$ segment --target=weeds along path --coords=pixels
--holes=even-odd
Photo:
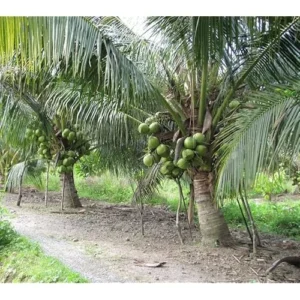
[[[300,244],[294,241],[291,248],[284,248],[278,244],[279,240],[271,236],[267,236],[263,239],[268,245],[268,249],[260,249],[255,259],[251,259],[251,246],[247,245],[248,239],[245,233],[240,231],[232,232],[240,243],[236,248],[217,248],[211,249],[201,248],[199,244],[199,232],[196,228],[192,228],[192,240],[189,234],[189,230],[185,221],[181,219],[182,229],[182,235],[185,241],[184,245],[180,244],[175,226],[175,217],[173,213],[157,207],[146,207],[144,220],[145,224],[145,236],[141,236],[140,220],[138,212],[135,208],[125,205],[114,205],[82,199],[83,209],[66,210],[64,214],[60,213],[60,195],[56,193],[50,193],[48,208],[43,204],[43,194],[27,189],[22,199],[21,207],[16,206],[17,195],[7,194],[4,199],[3,203],[11,213],[11,223],[18,232],[39,243],[47,255],[54,256],[66,265],[92,282],[231,282],[286,282],[300,282],[300,270],[290,266],[281,266],[268,277],[264,275],[266,271],[275,260],[284,256],[292,256],[299,255]],[[147,264],[166,262],[163,267],[151,268]]]

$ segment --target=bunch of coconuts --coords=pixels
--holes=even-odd
[[[69,125],[67,129],[66,127],[61,133],[65,150],[64,151],[60,151],[59,155],[59,159],[57,160],[58,172],[61,173],[69,173],[73,171],[73,167],[76,161],[81,157],[85,155],[90,155],[90,145],[88,141],[84,139],[83,134],[80,130],[80,127],[77,123],[73,126]]]
[[[198,168],[200,167],[204,170],[208,170],[208,168],[204,161],[208,150],[205,135],[201,133],[196,133],[192,136],[189,136],[184,139],[182,147],[176,149],[176,143],[171,143],[165,144],[160,142],[159,138],[154,135],[161,131],[162,127],[158,122],[152,122],[149,126],[146,122],[140,124],[138,128],[139,133],[146,135],[150,135],[148,141],[147,153],[143,158],[143,162],[147,167],[151,167],[155,164],[160,164],[160,173],[170,178],[177,178],[181,176],[186,169],[193,167]],[[179,151],[179,153],[175,153]]]
[[[59,173],[69,173],[73,171],[73,167],[76,161],[82,156],[90,154],[90,143],[85,139],[83,134],[78,124],[65,126],[55,117],[55,122],[54,130],[57,138],[62,140],[64,149],[62,150],[58,148],[62,147],[58,141],[51,140],[41,128],[36,128],[39,126],[30,126],[33,128],[27,128],[25,134],[25,138],[33,142],[37,142],[39,146],[38,151],[39,156],[44,159],[50,160],[52,159],[56,161],[57,169]],[[69,127],[61,130],[61,128],[65,127]]]
[[[48,140],[46,135],[43,131],[42,129],[38,128],[33,129],[31,128],[27,128],[25,134],[25,138],[31,140],[32,142],[35,141],[37,142],[39,146],[38,151],[37,151],[40,157],[44,159],[48,159],[48,160],[52,158],[51,153],[50,141]]]

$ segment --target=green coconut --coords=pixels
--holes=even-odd
[[[42,135],[42,130],[41,129],[37,129],[35,132],[35,134],[37,137]]]
[[[42,155],[43,153],[44,148],[39,148],[37,152],[38,154]]]
[[[138,127],[138,129],[139,133],[144,134],[148,134],[150,130],[148,125],[145,123],[141,123]]]
[[[154,133],[153,134],[160,132],[160,130],[161,128],[159,123],[158,122],[154,122],[152,123],[151,123],[149,127],[150,133]]]
[[[38,139],[39,142],[42,143],[46,140],[46,137],[44,136],[40,136]]]
[[[237,100],[234,100],[230,102],[228,106],[229,106],[230,109],[236,109],[240,104],[241,103]]]
[[[69,157],[73,157],[73,159],[76,155],[77,154],[73,151],[71,150],[67,152],[67,154]]]
[[[154,117],[148,117],[145,121],[144,123],[147,125],[151,125],[152,123],[156,121],[156,118]]]
[[[192,150],[196,148],[197,145],[196,140],[192,137],[187,137],[184,141],[184,147],[188,149],[192,149]]]
[[[186,159],[182,158],[180,158],[177,163],[177,165],[179,168],[184,170],[188,168],[188,161]]]
[[[48,149],[43,149],[42,154],[47,155],[49,153]]]
[[[187,160],[192,160],[194,158],[194,154],[195,155],[193,150],[189,149],[184,149],[182,152],[182,157],[186,159]]]
[[[62,137],[64,138],[68,138],[68,136],[70,132],[70,130],[68,129],[64,129],[62,133]]]
[[[172,171],[171,175],[172,175],[173,178],[177,178],[181,173],[183,171],[179,168],[175,167]]]
[[[69,167],[69,162],[68,158],[65,158],[63,161],[63,165],[67,167],[68,165]]]
[[[205,156],[207,154],[207,150],[208,151],[206,146],[202,145],[198,145],[196,148],[196,152],[201,156]]]
[[[156,149],[157,154],[162,157],[167,157],[168,155],[169,157],[170,151],[169,147],[163,144],[160,144]]]
[[[170,161],[170,157],[161,157],[160,162],[163,163],[169,161]]]
[[[76,133],[72,131],[70,131],[67,137],[68,141],[74,141],[76,138]]]
[[[162,165],[160,169],[160,172],[164,175],[170,174],[170,169],[169,171],[165,165]]]
[[[69,166],[74,164],[75,162],[74,158],[73,157],[69,157],[68,159],[67,157],[68,163]]]
[[[165,168],[169,171],[172,171],[173,170],[175,166],[174,166],[173,162],[169,161],[166,162],[162,165],[166,167]]]
[[[151,151],[152,150],[156,149],[159,145],[160,143],[158,138],[153,136],[150,136],[148,140],[148,147]]]
[[[161,157],[155,152],[153,152],[152,155],[155,163],[159,163],[161,159]]]
[[[201,144],[205,143],[205,135],[201,133],[195,133],[193,136],[193,137],[197,143],[197,144]]]
[[[27,128],[25,133],[28,135],[31,135],[33,132],[33,130],[28,128]]]
[[[154,163],[154,159],[152,155],[150,154],[146,154],[148,155],[145,155],[143,159],[143,163],[148,167],[151,167]]]

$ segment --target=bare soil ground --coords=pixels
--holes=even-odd
[[[242,282],[300,282],[300,269],[284,263],[266,277],[265,272],[277,259],[287,256],[300,256],[300,243],[281,237],[269,235],[261,235],[263,247],[259,248],[256,257],[252,256],[251,243],[245,231],[231,230],[237,244],[234,248],[217,247],[212,249],[201,247],[198,227],[192,227],[192,239],[185,219],[181,221],[183,228],[184,245],[180,244],[175,225],[175,214],[160,207],[154,207],[146,206],[145,211],[145,236],[141,235],[140,217],[137,209],[127,205],[113,205],[81,198],[83,208],[60,211],[60,193],[51,193],[47,208],[44,204],[44,194],[30,189],[23,194],[21,207],[16,207],[17,195],[13,194],[7,194],[2,202],[11,212],[11,222],[18,232],[31,238],[39,243],[47,254],[57,258],[74,270],[80,273],[92,282]],[[154,267],[150,264],[166,262],[160,267]]]

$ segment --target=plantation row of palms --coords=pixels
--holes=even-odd
[[[299,80],[300,60],[300,17],[148,17],[145,25],[152,37],[146,39],[134,33],[115,17],[0,17],[1,104],[1,146],[18,149],[23,171],[12,168],[19,176],[39,155],[44,161],[51,162],[60,170],[67,193],[66,206],[81,207],[74,184],[73,173],[74,164],[92,151],[99,154],[102,168],[144,175],[135,194],[136,198],[148,196],[165,174],[170,176],[169,170],[162,172],[162,161],[157,158],[158,144],[147,149],[146,135],[139,134],[138,126],[146,121],[159,123],[160,130],[151,134],[170,150],[169,165],[179,170],[173,174],[176,182],[183,178],[191,183],[190,215],[195,201],[203,244],[213,246],[217,241],[226,246],[233,242],[226,223],[218,208],[218,200],[227,197],[235,197],[251,186],[259,170],[277,167],[283,157],[298,157],[300,146],[300,84]],[[190,161],[180,169],[177,165],[183,149],[188,148],[186,140],[196,135],[203,137],[201,154],[195,152],[196,145],[190,147]],[[151,162],[148,169],[142,163],[143,155],[149,155],[150,160],[157,159],[156,163]]]

